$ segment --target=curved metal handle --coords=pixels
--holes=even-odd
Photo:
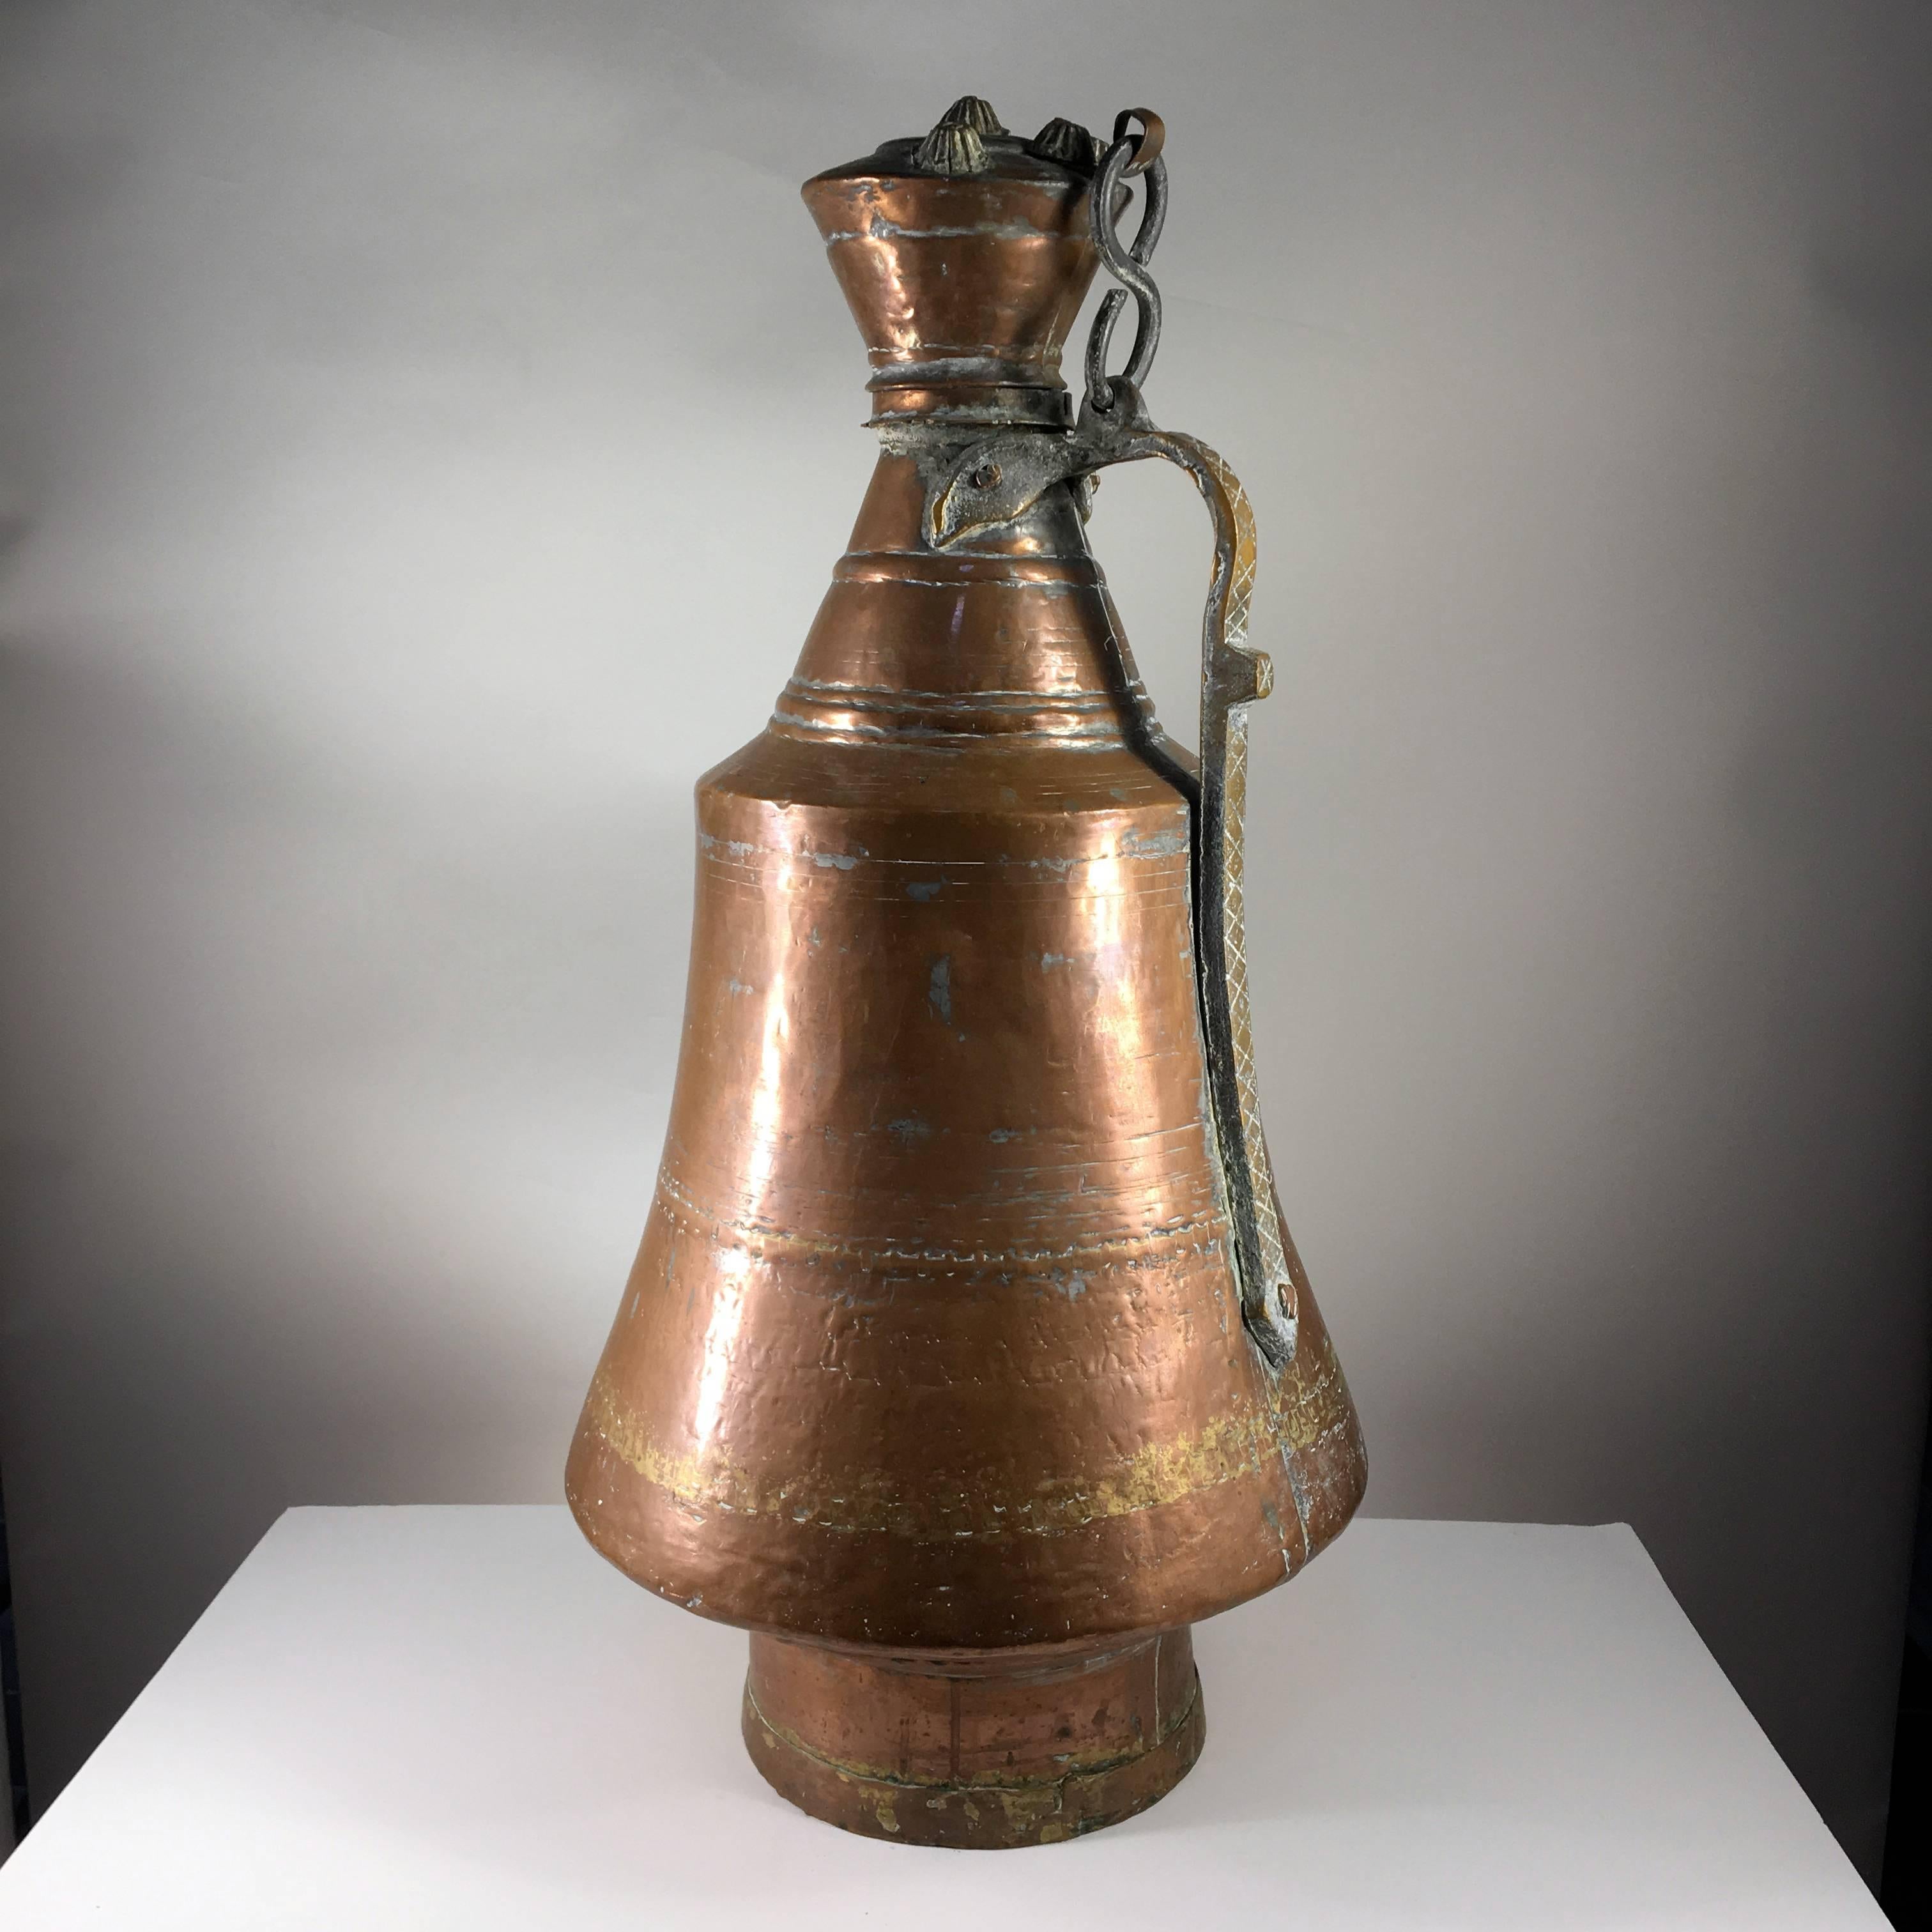
[[[1215,559],[1203,620],[1199,767],[1194,808],[1197,974],[1210,1097],[1235,1242],[1244,1324],[1271,1366],[1279,1370],[1294,1356],[1298,1325],[1298,1294],[1261,1117],[1247,976],[1244,904],[1249,704],[1272,688],[1271,661],[1245,643],[1257,560],[1254,518],[1243,485],[1219,454],[1196,438],[1172,434],[1158,436],[1156,453],[1186,470],[1200,490],[1214,526]]]
[[[1029,430],[989,437],[959,454],[928,488],[925,536],[938,549],[1019,516],[1055,483],[1075,482],[1084,508],[1087,478],[1110,464],[1156,458],[1176,464],[1192,478],[1210,511],[1216,547],[1202,626],[1200,750],[1198,771],[1173,762],[1168,774],[1189,797],[1192,825],[1196,972],[1214,1133],[1232,1234],[1244,1325],[1267,1361],[1278,1371],[1294,1358],[1298,1335],[1299,1264],[1282,1224],[1260,1114],[1247,980],[1244,914],[1248,705],[1270,690],[1270,660],[1245,642],[1257,560],[1253,517],[1243,485],[1221,457],[1197,438],[1160,430],[1148,416],[1138,389],[1159,341],[1160,298],[1146,266],[1160,233],[1166,201],[1162,124],[1148,110],[1129,110],[1116,121],[1114,142],[1097,170],[1090,200],[1090,228],[1103,260],[1122,284],[1105,298],[1088,345],[1088,394],[1070,436]],[[1140,318],[1128,372],[1108,377],[1104,367],[1113,323],[1131,290]],[[1146,208],[1131,248],[1123,248],[1115,229],[1116,197],[1125,178],[1145,172]]]
[[[1273,679],[1269,659],[1245,642],[1257,561],[1254,521],[1244,486],[1220,455],[1197,438],[1160,430],[1149,420],[1134,384],[1119,376],[1109,379],[1112,404],[1103,414],[1088,406],[1070,437],[1023,431],[986,440],[957,456],[928,490],[926,537],[938,548],[1018,516],[1050,487],[1120,463],[1158,458],[1182,467],[1199,488],[1214,525],[1214,557],[1202,622],[1200,751],[1198,772],[1176,764],[1168,774],[1187,794],[1193,821],[1193,891],[1196,976],[1214,1129],[1233,1234],[1244,1324],[1265,1358],[1277,1370],[1293,1358],[1298,1336],[1298,1268],[1282,1225],[1261,1118],[1247,980],[1244,914],[1248,704],[1268,694]]]

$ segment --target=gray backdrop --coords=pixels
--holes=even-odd
[[[1910,1495],[1925,1394],[1932,222],[1932,15],[1916,4],[1449,4],[650,6],[634,0],[18,0],[4,8],[4,761],[5,1320],[0,1451],[15,1552],[30,1770],[44,1804],[286,1503],[547,1498],[648,1202],[681,1008],[693,776],[758,729],[802,638],[868,471],[860,350],[795,187],[976,90],[1018,127],[1146,103],[1168,118],[1174,184],[1156,413],[1221,446],[1249,482],[1264,532],[1256,633],[1282,676],[1260,715],[1250,900],[1263,1069],[1283,1193],[1366,1417],[1377,1513],[1632,1522],[1769,1733],[1869,1873],[1881,1834]],[[1157,694],[1185,718],[1206,534],[1183,480],[1125,471],[1102,491],[1094,532]]]

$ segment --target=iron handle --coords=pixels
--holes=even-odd
[[[1248,704],[1268,694],[1272,682],[1270,659],[1246,644],[1256,558],[1254,519],[1244,486],[1220,455],[1195,437],[1157,428],[1128,378],[1109,378],[1110,407],[1097,412],[1090,399],[1070,436],[1022,431],[979,442],[956,458],[928,491],[926,538],[938,549],[1018,516],[1054,483],[1074,482],[1116,464],[1156,458],[1176,464],[1193,479],[1210,511],[1215,554],[1203,618],[1198,769],[1171,763],[1168,774],[1188,797],[1192,824],[1195,962],[1212,1120],[1234,1239],[1244,1324],[1267,1361],[1277,1370],[1293,1358],[1298,1328],[1297,1270],[1282,1222],[1261,1116],[1247,979],[1244,920]]]

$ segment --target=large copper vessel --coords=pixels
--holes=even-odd
[[[1212,451],[1154,426],[1140,393],[1158,334],[1158,296],[1147,268],[1166,201],[1156,118],[1124,115],[1109,144],[1062,120],[1021,140],[968,98],[931,132],[809,181],[803,192],[868,349],[880,458],[847,551],[766,730],[698,782],[698,880],[688,1004],[667,1144],[645,1236],[569,1457],[568,1500],[590,1541],[632,1578],[680,1605],[752,1633],[743,1732],[759,1772],[808,1813],[872,1836],[970,1847],[1051,1841],[1111,1823],[1154,1802],[1192,1766],[1204,1734],[1188,1626],[1290,1578],[1346,1525],[1366,1480],[1357,1417],[1275,1201],[1254,1090],[1240,926],[1246,703],[1266,690],[1266,663],[1243,643],[1254,551],[1246,498]],[[1146,456],[1180,462],[1200,484],[1214,531],[1198,760],[1155,722],[1084,530],[1094,470]],[[1077,424],[1058,370],[1063,343],[1102,260],[1122,285],[1102,310]],[[1139,323],[1126,373],[1106,374],[1107,340],[1129,294]],[[1143,215],[1131,246],[1114,232],[1139,181]]]

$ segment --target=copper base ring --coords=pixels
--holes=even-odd
[[[780,1794],[813,1816],[856,1833],[891,1841],[967,1849],[1000,1849],[1055,1842],[1102,1828],[1141,1812],[1170,1792],[1197,1761],[1204,1737],[1204,1718],[1189,1631],[1184,1628],[1072,1652],[941,1658],[854,1652],[754,1634],[743,1707],[742,1732],[755,1768]]]

